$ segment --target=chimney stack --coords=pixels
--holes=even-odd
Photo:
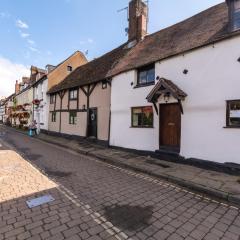
[[[129,42],[136,40],[137,41],[141,41],[147,34],[148,11],[148,6],[141,0],[131,0],[131,2],[129,4],[129,22],[128,37]]]
[[[16,80],[15,87],[15,94],[18,94],[20,91],[20,83],[19,85],[18,80]]]

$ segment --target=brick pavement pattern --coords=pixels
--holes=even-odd
[[[138,239],[159,240],[163,239],[176,240],[180,239],[195,240],[203,239],[208,240],[220,239],[225,240],[240,240],[240,214],[239,209],[219,202],[209,198],[205,198],[172,185],[167,182],[161,181],[139,174],[102,163],[93,158],[88,157],[73,153],[28,137],[22,134],[8,132],[1,139],[15,147],[26,158],[45,173],[47,177],[32,167],[21,157],[12,151],[0,150],[0,184],[1,188],[8,189],[7,193],[0,192],[0,239],[103,239]],[[26,205],[25,200],[48,193],[52,194],[56,200],[54,202],[30,209]],[[2,175],[2,168],[6,169]],[[16,171],[10,174],[12,170]]]

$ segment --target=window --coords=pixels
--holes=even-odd
[[[132,127],[147,128],[152,128],[153,126],[153,108],[150,106],[146,106],[148,107],[133,107],[132,110]]]
[[[77,89],[73,89],[69,91],[69,99],[72,100],[77,100],[77,91],[78,93]]]
[[[76,125],[77,121],[77,112],[70,112],[69,115],[69,124],[74,125]]]
[[[50,104],[54,104],[55,102],[55,95],[53,94],[54,95],[50,95]]]
[[[230,100],[232,101],[227,101],[227,124],[226,122],[227,127],[240,127],[240,100]]]
[[[138,70],[138,74],[137,85],[139,86],[150,85],[155,83],[155,65],[151,65],[146,67],[145,67]]]
[[[68,72],[72,72],[73,69],[72,66],[67,66],[67,70]]]
[[[56,122],[56,112],[52,112],[52,117],[51,115],[52,119],[51,118],[52,122]]]

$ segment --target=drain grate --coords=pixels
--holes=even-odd
[[[33,199],[26,201],[27,204],[29,208],[33,208],[44,204],[49,203],[55,200],[51,195],[46,195],[44,196],[43,196]]]

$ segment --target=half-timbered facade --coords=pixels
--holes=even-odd
[[[56,66],[48,64],[46,67],[46,74],[45,74],[33,84],[33,98],[38,104],[33,107],[33,118],[37,123],[39,131],[46,132],[48,131],[48,127],[50,100],[49,96],[47,95],[47,91],[52,87],[58,84],[64,80],[68,75],[78,67],[85,64],[87,60],[83,53],[79,51],[76,51],[66,59],[60,63]]]
[[[78,137],[86,137],[98,140],[107,145],[109,138],[110,106],[111,90],[111,79],[106,77],[109,71],[114,65],[129,49],[124,45],[78,68],[74,71],[61,83],[50,89],[49,93],[50,97],[49,130],[51,132],[59,133],[63,135]]]

